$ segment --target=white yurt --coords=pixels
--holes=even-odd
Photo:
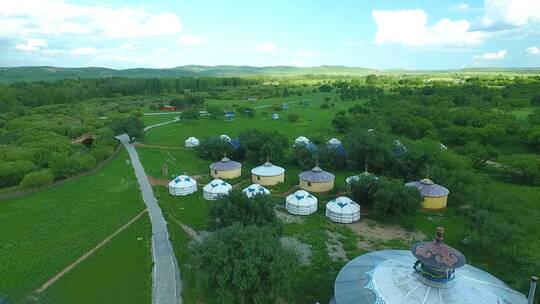
[[[208,184],[203,187],[203,198],[207,200],[216,200],[220,198],[225,195],[228,195],[232,189],[232,186],[228,183],[227,183],[220,179],[214,179]]]
[[[327,143],[329,146],[336,147],[342,144],[342,143],[339,139],[335,138],[331,138]]]
[[[299,137],[295,139],[295,146],[307,146],[310,142],[310,141],[307,137],[301,136],[299,136]]]
[[[169,194],[176,196],[183,196],[191,194],[197,191],[197,181],[192,178],[186,175],[181,175],[179,176],[178,176],[170,182],[168,186],[169,192]]]
[[[276,185],[284,182],[285,173],[285,169],[281,167],[274,165],[268,161],[260,166],[256,167],[251,170],[252,176],[252,182],[258,184],[266,186],[271,186]]]
[[[199,146],[199,142],[200,143],[198,139],[194,137],[189,137],[189,138],[185,140],[185,146],[186,148],[190,148]]]
[[[317,211],[317,205],[318,201],[316,197],[304,190],[299,190],[294,193],[287,196],[286,199],[286,208],[289,213],[297,215],[308,215],[313,213]]]
[[[231,139],[228,135],[224,134],[222,134],[219,136],[221,140],[229,142],[231,141]]]
[[[254,197],[256,195],[270,195],[270,191],[264,187],[259,184],[253,184],[243,189],[243,193],[245,193],[248,198]]]
[[[360,205],[353,201],[349,197],[342,196],[330,201],[326,205],[326,217],[334,222],[341,223],[353,223],[360,220],[360,212],[361,208]]]

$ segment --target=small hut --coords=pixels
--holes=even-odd
[[[289,105],[287,103],[283,103],[281,107],[283,111],[284,110],[288,110],[289,109]]]
[[[295,139],[295,141],[294,145],[297,146],[307,146],[310,142],[310,140],[306,137],[302,136],[299,136],[299,137]]]
[[[275,113],[272,114],[272,119],[275,120],[279,119],[279,114]]]
[[[231,140],[231,139],[228,135],[224,134],[222,134],[218,137],[223,141],[230,142]]]
[[[420,193],[423,198],[423,203],[422,208],[429,210],[438,210],[446,208],[447,204],[447,200],[449,192],[449,190],[444,187],[440,185],[436,184],[428,178],[426,178],[419,181],[415,181],[406,183],[405,185],[410,187],[414,187],[418,189]]]
[[[203,198],[207,200],[215,200],[219,199],[223,196],[229,194],[232,189],[232,186],[228,183],[227,183],[220,179],[215,179],[203,187]]]
[[[210,170],[210,175],[214,178],[231,179],[239,177],[241,174],[241,167],[242,167],[241,163],[231,160],[225,155],[220,161],[213,163],[209,166]]]
[[[332,147],[336,147],[342,145],[342,143],[339,139],[335,138],[332,138],[327,142],[328,146]]]
[[[200,143],[198,139],[194,137],[190,137],[185,140],[185,147],[187,148],[191,148],[199,146]]]
[[[299,190],[294,193],[287,196],[286,199],[286,208],[289,213],[297,215],[308,215],[313,213],[317,211],[317,205],[318,201],[316,197],[304,190]]]
[[[243,189],[242,192],[249,198],[251,198],[255,196],[256,195],[270,195],[270,191],[264,187],[259,184],[253,184]]]
[[[332,190],[334,186],[335,175],[331,173],[325,171],[320,168],[317,164],[313,169],[299,173],[299,178],[300,182],[299,184],[300,188],[307,191],[316,192],[326,192]]]
[[[186,175],[181,175],[176,177],[176,178],[169,182],[168,186],[169,194],[176,196],[183,196],[191,194],[197,191],[197,184],[196,180],[195,180],[190,177]]]
[[[360,220],[360,213],[361,209],[360,205],[353,201],[349,197],[342,196],[330,201],[326,205],[326,212],[325,214],[327,218],[334,222],[341,223],[353,223]]]
[[[232,121],[234,118],[234,113],[232,112],[227,112],[225,115],[226,120],[228,121]]]
[[[284,182],[285,173],[285,169],[281,167],[274,165],[267,160],[267,162],[260,166],[256,167],[251,170],[252,176],[252,182],[258,184],[266,186],[270,186],[278,184]]]

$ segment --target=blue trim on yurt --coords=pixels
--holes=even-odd
[[[241,142],[239,138],[236,138],[229,141],[229,145],[234,149],[237,150],[241,148]]]

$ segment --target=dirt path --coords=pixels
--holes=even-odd
[[[104,246],[108,243],[115,237],[144,215],[148,210],[144,208],[144,210],[125,224],[102,241],[97,245],[80,257],[74,262],[68,266],[60,272],[51,278],[35,291],[35,293],[41,293],[44,291],[62,277],[88,258],[93,255],[96,251]]]

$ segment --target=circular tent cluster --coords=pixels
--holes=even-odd
[[[185,147],[187,148],[191,148],[199,146],[200,143],[198,139],[194,137],[190,137],[185,140]]]
[[[197,191],[197,184],[196,180],[195,180],[190,177],[186,175],[181,175],[176,177],[176,178],[169,182],[168,186],[169,194],[176,196],[183,196],[191,194]]]
[[[241,176],[241,169],[242,165],[238,162],[230,160],[226,156],[219,161],[214,163],[209,166],[210,170],[210,175],[215,178],[232,179]]]
[[[436,184],[428,178],[426,178],[419,181],[415,181],[406,183],[405,185],[410,187],[414,187],[418,189],[420,193],[423,198],[423,208],[430,210],[437,210],[442,209],[447,207],[447,201],[449,190],[442,186]]]
[[[310,142],[310,141],[307,137],[301,136],[299,136],[299,137],[295,139],[295,146],[307,146]]]
[[[341,223],[353,223],[360,220],[360,213],[361,209],[360,205],[353,201],[349,197],[342,196],[330,201],[326,205],[326,217],[334,222]]]
[[[289,213],[297,215],[308,215],[313,213],[317,211],[317,205],[318,201],[316,197],[312,195],[308,192],[303,190],[299,190],[292,194],[291,194],[286,197],[286,208]]]
[[[285,169],[281,167],[274,165],[268,161],[260,166],[256,167],[251,170],[252,176],[252,183],[268,186],[276,185],[276,184],[284,182],[284,177]]]
[[[326,192],[331,190],[334,188],[334,184],[335,176],[331,173],[327,172],[323,170],[317,165],[313,169],[299,173],[299,178],[300,182],[299,184],[300,188],[307,191],[316,192]]]
[[[242,192],[249,198],[253,197],[256,195],[270,195],[270,191],[259,184],[253,184],[243,189]]]
[[[228,183],[227,183],[220,179],[215,179],[203,187],[203,198],[207,200],[216,200],[220,198],[225,195],[228,195],[232,189],[232,186]]]
[[[427,303],[494,304],[506,303],[519,304],[527,304],[527,298],[522,294],[513,290],[500,280],[486,272],[467,264],[464,256],[458,251],[442,242],[442,229],[438,228],[437,236],[434,241],[417,243],[413,246],[411,251],[401,250],[386,250],[370,252],[354,259],[344,266],[337,275],[334,286],[334,295],[330,302],[332,304],[359,303],[371,304],[392,303],[423,304]]]

